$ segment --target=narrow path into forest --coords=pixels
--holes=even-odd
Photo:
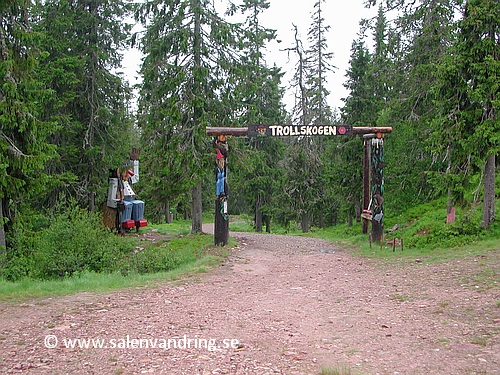
[[[241,244],[222,265],[210,271],[152,289],[141,288],[100,295],[86,293],[65,297],[33,301],[19,305],[0,304],[0,373],[55,373],[134,374],[138,373],[171,374],[319,374],[323,368],[350,369],[363,374],[497,374],[500,367],[500,295],[498,285],[491,277],[498,274],[500,261],[498,252],[478,259],[463,259],[441,264],[417,263],[411,260],[389,265],[351,256],[345,251],[319,239],[261,234],[233,233]],[[65,340],[78,339],[95,339],[86,345],[100,345],[104,348],[65,348]]]

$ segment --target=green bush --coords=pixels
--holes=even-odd
[[[211,245],[213,241],[212,236],[202,235],[191,235],[186,237],[183,236],[172,239],[168,242],[163,243],[155,246],[150,246],[124,259],[121,268],[121,273],[128,274],[129,272],[142,274],[169,271],[177,268],[182,265],[194,262],[202,255],[201,250]]]
[[[132,244],[114,235],[106,228],[102,224],[101,216],[73,206],[58,214],[54,214],[45,227],[36,226],[37,221],[32,218],[24,222],[20,219],[16,224],[16,230],[12,242],[14,246],[2,254],[3,258],[0,262],[5,265],[0,270],[0,276],[9,280],[16,280],[26,277],[45,280],[66,277],[86,271],[103,272],[110,272],[116,269],[119,260],[132,251]]]

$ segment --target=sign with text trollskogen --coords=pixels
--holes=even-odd
[[[252,137],[267,136],[279,137],[282,136],[327,136],[348,135],[352,135],[352,127],[347,125],[260,125],[257,124],[248,126],[248,136]]]

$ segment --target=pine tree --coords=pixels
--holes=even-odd
[[[443,175],[450,165],[439,162],[429,144],[429,136],[431,132],[431,124],[437,113],[432,87],[440,79],[436,75],[436,68],[447,54],[454,37],[453,31],[456,24],[453,20],[454,2],[447,0],[424,0],[406,7],[407,12],[394,21],[395,29],[391,30],[389,43],[392,66],[390,75],[393,88],[389,104],[384,112],[385,121],[392,125],[394,129],[386,155],[387,159],[395,162],[387,162],[387,183],[388,201],[393,210],[403,210],[409,206],[447,193],[446,189],[451,186],[448,181],[443,184]],[[444,190],[440,186],[444,186]]]
[[[50,176],[44,173],[44,164],[55,157],[55,148],[48,142],[48,138],[54,130],[54,123],[42,122],[39,116],[49,96],[48,92],[36,78],[37,60],[40,55],[37,45],[38,35],[33,32],[29,20],[30,2],[21,0],[6,2],[0,8],[0,174],[0,249],[5,246],[10,247],[8,236],[16,215],[31,199],[35,199],[44,192],[45,184],[50,181]]]
[[[269,124],[282,123],[284,119],[284,111],[282,102],[283,90],[280,85],[283,74],[278,67],[268,67],[264,54],[266,43],[276,38],[276,31],[263,26],[260,21],[260,16],[269,6],[269,2],[264,0],[245,0],[237,9],[247,17],[242,27],[243,31],[241,58],[235,76],[236,81],[234,88],[229,87],[228,98],[232,103],[241,103],[241,109],[231,115],[234,119],[234,123],[245,127],[251,124]],[[266,139],[253,138],[244,143],[238,141],[238,147],[243,149],[247,156],[231,162],[234,167],[235,188],[238,187],[243,194],[255,218],[255,227],[258,232],[262,231],[264,221],[266,224],[266,230],[270,231],[270,218],[272,214],[271,208],[279,190],[279,179],[276,175],[278,162],[281,158],[280,153],[282,141],[270,138]]]
[[[238,55],[236,33],[234,26],[221,18],[209,0],[174,0],[160,1],[154,0],[140,4],[135,17],[145,25],[146,31],[139,44],[145,57],[141,70],[143,81],[139,106],[139,124],[142,130],[142,141],[145,148],[146,178],[151,178],[154,191],[163,193],[159,198],[162,202],[175,200],[182,193],[184,197],[190,187],[192,204],[192,232],[201,232],[202,194],[201,177],[209,167],[213,151],[204,131],[206,125],[225,125],[228,120],[226,114],[231,112],[231,108],[222,107],[220,93],[229,91],[224,89],[225,85],[232,83],[231,72]]]
[[[330,93],[327,89],[327,75],[334,70],[334,66],[332,66],[331,61],[333,57],[333,53],[328,51],[326,35],[330,28],[325,22],[321,5],[326,0],[318,0],[314,5],[315,10],[312,15],[312,23],[308,31],[308,36],[309,48],[306,52],[306,78],[308,90],[308,106],[312,124],[331,124],[332,120],[332,112],[327,100]]]
[[[479,164],[484,163],[484,167],[482,173],[484,181],[484,192],[482,226],[488,229],[495,218],[495,181],[496,157],[500,150],[500,120],[497,116],[500,106],[499,102],[500,84],[499,78],[500,68],[500,25],[498,21],[500,17],[500,2],[493,0],[469,0],[466,5],[464,17],[460,25],[460,36],[458,49],[463,59],[463,69],[462,73],[469,86],[468,94],[471,104],[464,114],[474,126],[473,133],[470,140],[470,146],[474,147]]]
[[[440,99],[441,116],[436,118],[435,125],[436,142],[444,143],[449,145],[455,165],[464,167],[456,175],[468,178],[476,170],[480,170],[484,184],[484,193],[482,226],[488,229],[495,217],[495,165],[500,143],[500,124],[497,118],[499,85],[498,76],[500,69],[500,28],[498,22],[500,15],[500,5],[497,1],[483,0],[471,0],[466,3],[463,17],[459,24],[459,32],[458,39],[448,59],[440,65],[441,80],[436,86],[436,92]]]
[[[49,206],[53,206],[60,195],[75,195],[81,204],[94,210],[96,193],[104,193],[107,187],[108,170],[121,165],[130,149],[130,138],[132,123],[128,109],[130,90],[125,80],[114,71],[120,68],[122,56],[120,50],[124,50],[131,26],[122,22],[128,11],[123,1],[69,0],[54,1],[50,0],[39,4],[36,27],[44,36],[42,46],[47,56],[41,63],[39,75],[54,94],[44,113],[44,117],[59,124],[59,129],[52,137],[52,142],[58,145],[59,159],[48,166],[48,170],[65,182],[64,186],[55,186],[53,191],[47,197]]]
[[[308,90],[308,108],[311,124],[333,124],[333,118],[332,110],[328,102],[328,97],[330,93],[327,88],[329,74],[335,72],[336,67],[332,63],[334,55],[328,50],[327,36],[330,26],[326,23],[322,6],[326,2],[323,0],[318,0],[314,5],[314,9],[312,13],[312,21],[308,31],[307,38],[309,47],[306,52],[306,79]],[[325,148],[328,143],[336,143],[338,140],[328,140],[323,137],[317,137],[312,139],[312,146],[309,152],[318,155],[320,158],[319,164],[317,189],[319,189],[317,197],[312,203],[311,212],[317,218],[319,227],[323,226],[325,214],[328,215],[328,207],[332,205],[328,198],[335,195],[337,189],[333,186],[322,182],[330,178],[326,174],[325,164],[330,160],[323,158]]]
[[[363,40],[364,36],[360,36],[357,40],[353,41],[351,49],[350,66],[347,71],[344,87],[349,91],[348,97],[343,99],[345,103],[342,109],[343,118],[346,123],[356,126],[365,126],[370,122],[372,99],[371,95],[368,89],[368,85],[367,81],[369,65],[371,60],[371,55]]]

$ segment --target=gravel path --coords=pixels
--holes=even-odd
[[[158,288],[139,288],[102,295],[86,293],[65,297],[33,301],[19,305],[0,304],[0,373],[96,374],[321,374],[333,369],[345,374],[500,374],[500,295],[497,281],[500,259],[497,251],[485,257],[458,260],[440,264],[410,261],[387,264],[355,257],[323,240],[288,236],[233,233],[240,241],[240,245],[220,267]],[[69,339],[95,339],[89,348],[66,348]]]

